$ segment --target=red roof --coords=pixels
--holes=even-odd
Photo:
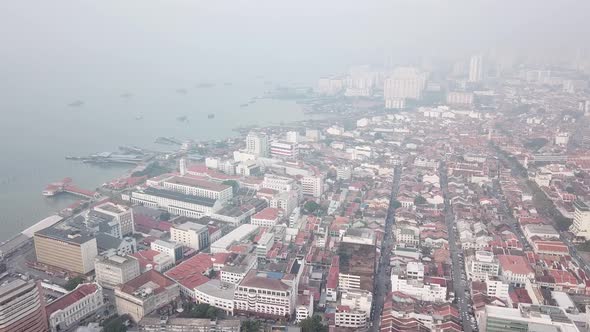
[[[162,253],[159,252],[154,250],[148,249],[149,250],[145,250],[139,251],[133,254],[130,255],[134,257],[139,260],[139,262],[142,269],[146,267],[148,264],[152,264],[155,267],[156,264],[154,262],[154,257]]]
[[[515,274],[519,274],[523,275],[535,273],[529,264],[523,256],[507,255],[499,255],[498,258],[502,271],[510,271]]]
[[[185,287],[192,290],[194,288],[207,282],[210,279],[204,275],[205,272],[213,267],[212,257],[208,254],[200,253],[183,262],[165,273],[165,275],[171,278]]]
[[[272,220],[276,220],[278,218],[280,209],[276,208],[269,208],[269,207],[264,209],[252,216],[252,219]]]
[[[46,311],[48,316],[57,311],[62,310],[81,300],[87,296],[95,293],[98,288],[96,284],[92,283],[78,285],[76,289],[56,300],[50,304],[46,306]]]
[[[163,292],[167,287],[174,285],[174,281],[168,278],[155,270],[152,269],[144,273],[122,285],[121,290],[126,293],[131,294],[145,285],[149,283],[158,285],[158,288],[152,290],[156,294]]]

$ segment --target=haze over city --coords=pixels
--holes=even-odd
[[[292,1],[34,1],[5,2],[0,9],[0,226],[0,332],[116,332],[393,331],[590,331],[590,94],[589,1],[580,1]]]

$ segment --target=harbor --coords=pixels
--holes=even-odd
[[[97,198],[99,194],[96,192],[83,189],[78,187],[74,185],[71,178],[66,178],[61,181],[52,183],[47,186],[42,192],[43,196],[48,197],[52,197],[62,193],[66,193],[88,199],[92,199]]]

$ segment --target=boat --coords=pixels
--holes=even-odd
[[[182,89],[177,89],[176,92],[180,94],[187,94],[188,91],[186,89],[180,88]]]
[[[247,107],[250,105],[247,103],[243,104],[241,104],[240,107]]]
[[[178,121],[183,122],[188,122],[188,117],[184,115],[182,116],[180,116],[176,118]]]
[[[76,107],[83,106],[84,104],[84,102],[80,100],[76,100],[76,101],[69,103],[68,106],[72,107]]]
[[[196,87],[199,88],[210,88],[215,86],[215,84],[211,83],[204,82],[196,84]]]
[[[234,84],[231,82],[224,82],[225,87],[226,86],[230,86]]]
[[[133,94],[128,92],[124,93],[123,93],[119,96],[122,98],[129,98],[133,96]]]
[[[215,116],[215,114],[208,114],[207,118],[208,116],[208,119],[213,119]]]
[[[141,115],[139,115],[135,117],[135,120],[142,120],[143,118],[143,116]]]

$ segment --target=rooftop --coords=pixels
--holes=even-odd
[[[80,245],[96,238],[88,233],[82,232],[78,230],[73,229],[59,229],[55,227],[49,227],[36,232],[34,236],[39,236],[52,239],[66,242],[71,244]]]
[[[202,180],[186,177],[176,176],[164,181],[168,183],[177,184],[200,188],[213,191],[222,191],[232,187],[230,185],[220,184],[204,180]]]
[[[63,296],[46,306],[46,311],[48,316],[57,311],[62,310],[79,301],[87,296],[95,293],[99,288],[98,284],[92,283],[82,284],[72,291]]]
[[[144,193],[165,198],[181,201],[186,203],[190,203],[210,207],[214,207],[216,200],[208,198],[190,195],[185,195],[185,194],[168,190],[160,189],[152,187],[148,187],[144,189]]]
[[[129,294],[133,294],[139,291],[148,291],[146,292],[157,294],[163,291],[167,288],[176,284],[174,281],[163,275],[155,270],[152,269],[142,274],[135,278],[120,286],[121,291]]]

